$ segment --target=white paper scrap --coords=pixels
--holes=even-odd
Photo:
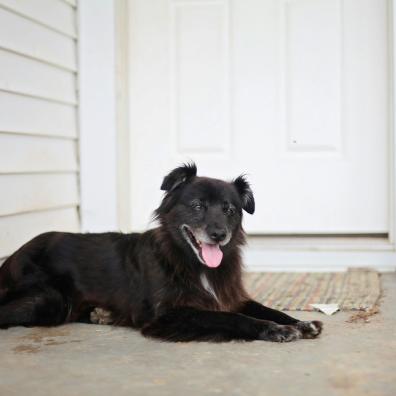
[[[327,315],[331,315],[338,311],[339,309],[339,305],[337,304],[310,304],[311,306]]]

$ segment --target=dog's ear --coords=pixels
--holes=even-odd
[[[171,171],[164,179],[161,186],[161,190],[168,192],[170,192],[174,190],[182,184],[188,181],[192,178],[197,175],[197,168],[194,162],[190,162],[192,163],[187,163]]]
[[[252,190],[249,183],[246,179],[246,175],[240,175],[240,176],[236,178],[233,182],[233,183],[237,190],[241,198],[242,204],[242,209],[244,209],[247,213],[252,214],[254,213],[255,209],[255,202]]]

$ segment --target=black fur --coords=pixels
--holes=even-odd
[[[247,213],[252,214],[254,213],[255,209],[255,202],[252,190],[251,191],[250,185],[246,179],[245,175],[240,175],[240,176],[236,178],[233,182],[237,190],[241,197],[242,201],[242,207]]]
[[[165,177],[161,186],[161,190],[169,192],[173,190],[182,184],[182,183],[187,182],[197,175],[197,169],[195,163],[188,163],[176,168]]]
[[[166,193],[155,214],[160,226],[141,234],[131,233],[76,234],[57,232],[43,233],[27,243],[6,260],[0,271],[0,327],[18,326],[49,326],[76,321],[86,321],[93,308],[98,307],[111,311],[114,324],[138,328],[146,336],[171,341],[207,340],[212,341],[247,340],[291,341],[300,338],[314,338],[321,332],[321,322],[303,322],[253,301],[244,290],[241,279],[242,263],[239,251],[245,240],[242,225],[242,210],[252,214],[255,208],[253,194],[245,177],[241,176],[230,183],[224,181],[196,176],[196,164],[188,164],[175,169],[166,176],[161,187]],[[215,259],[207,259],[205,247],[216,252]],[[222,258],[220,265],[218,259],[221,250]]]

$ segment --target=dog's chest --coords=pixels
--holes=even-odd
[[[211,283],[207,277],[206,274],[202,273],[200,277],[201,284],[204,290],[214,297],[217,302],[219,302],[218,296],[217,295]]]

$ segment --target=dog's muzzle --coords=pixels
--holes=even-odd
[[[203,264],[211,268],[217,268],[221,263],[223,257],[223,253],[220,247],[227,244],[231,237],[227,232],[224,239],[219,243],[214,242],[212,239],[207,236],[205,232],[201,229],[197,229],[193,231],[193,229],[184,223],[181,227],[181,231],[186,241],[190,246],[196,255],[199,261]]]

